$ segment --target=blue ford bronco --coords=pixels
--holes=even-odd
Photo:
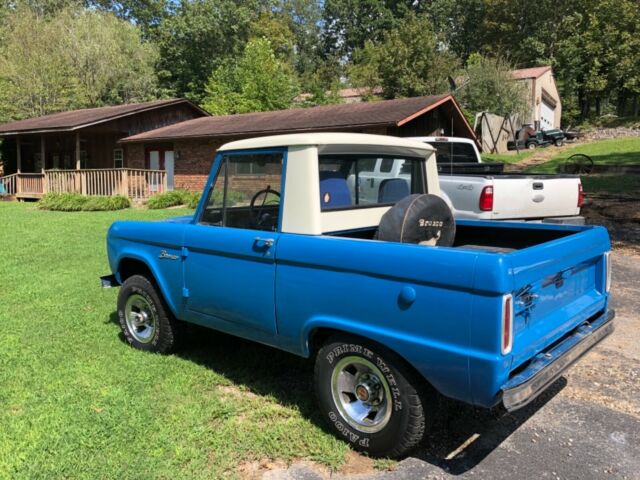
[[[436,413],[431,403],[438,394],[486,408],[501,404],[509,411],[525,406],[557,379],[563,371],[612,332],[614,312],[608,308],[610,283],[609,236],[603,227],[462,220],[455,221],[446,203],[440,198],[437,168],[432,146],[412,140],[361,134],[322,133],[275,136],[230,142],[219,149],[195,214],[157,222],[115,222],[108,231],[107,248],[112,274],[102,278],[103,286],[121,286],[116,307],[125,340],[138,349],[167,354],[179,343],[185,323],[193,323],[266,344],[315,361],[315,387],[320,410],[335,433],[356,448],[377,456],[401,456],[419,443]],[[377,201],[360,199],[365,180],[358,177],[382,158],[383,175],[365,188],[377,190]]]

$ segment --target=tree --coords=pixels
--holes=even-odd
[[[211,76],[206,86],[206,94],[203,104],[204,108],[215,115],[286,109],[292,105],[295,97],[299,94],[299,90],[297,78],[291,66],[276,57],[269,41],[265,39],[255,39],[248,42],[241,57],[236,61],[229,60],[215,70]]]
[[[136,25],[140,28],[144,38],[153,38],[155,31],[161,23],[163,19],[167,17],[169,13],[168,8],[169,4],[169,0],[85,0],[85,5],[89,8],[96,8],[113,14],[117,17],[128,21]]]
[[[162,86],[176,96],[189,98],[200,103],[204,96],[207,79],[214,70],[224,63],[227,58],[240,56],[249,35],[249,25],[255,17],[255,5],[249,2],[237,2],[230,0],[183,0],[173,14],[167,17],[157,29],[157,42],[160,52],[160,57],[157,68]]]
[[[515,114],[526,114],[529,107],[527,100],[528,88],[521,82],[515,82],[511,74],[512,67],[504,61],[498,58],[485,57],[476,53],[470,56],[465,69],[466,78],[465,83],[457,92],[457,97],[465,109],[472,114],[483,112],[488,112],[503,116]]]
[[[443,93],[448,90],[448,77],[454,75],[458,64],[457,58],[447,50],[442,49],[429,19],[423,15],[411,14],[407,15],[404,24],[385,33],[381,42],[366,41],[364,48],[354,51],[353,64],[349,70],[349,75],[354,86],[371,88],[382,87],[384,98],[408,97]]]
[[[153,68],[156,60],[156,53],[152,46],[141,42],[139,32],[136,27],[109,14],[88,11],[65,10],[45,19],[37,15],[31,10],[21,9],[10,16],[2,32],[4,41],[0,49],[0,82],[4,85],[0,90],[0,118],[13,119],[38,116],[62,110],[148,100],[157,97],[157,82]]]

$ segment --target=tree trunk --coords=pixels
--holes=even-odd
[[[633,116],[638,117],[640,114],[640,105],[639,98],[640,94],[636,93],[635,95],[634,93],[633,106]]]
[[[601,115],[601,99],[602,98],[598,97],[596,99],[596,106],[595,104],[596,112],[596,117],[600,117]]]
[[[619,92],[617,104],[617,114],[620,118],[621,117],[625,116],[626,110],[626,91],[625,91],[621,89]]]

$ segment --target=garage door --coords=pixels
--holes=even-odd
[[[541,130],[551,129],[554,128],[555,116],[555,107],[553,107],[545,101],[541,101],[540,120],[540,126]]]

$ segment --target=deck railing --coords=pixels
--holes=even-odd
[[[23,173],[0,177],[0,195],[21,196],[32,196],[37,197],[49,192],[62,193],[77,193],[90,196],[102,196],[123,195],[135,200],[143,200],[153,195],[167,190],[167,180],[166,171],[124,168],[120,169],[57,170],[47,170],[44,174],[36,173]]]
[[[12,174],[0,178],[0,196],[13,196],[16,194],[18,178],[17,180],[18,174]]]

